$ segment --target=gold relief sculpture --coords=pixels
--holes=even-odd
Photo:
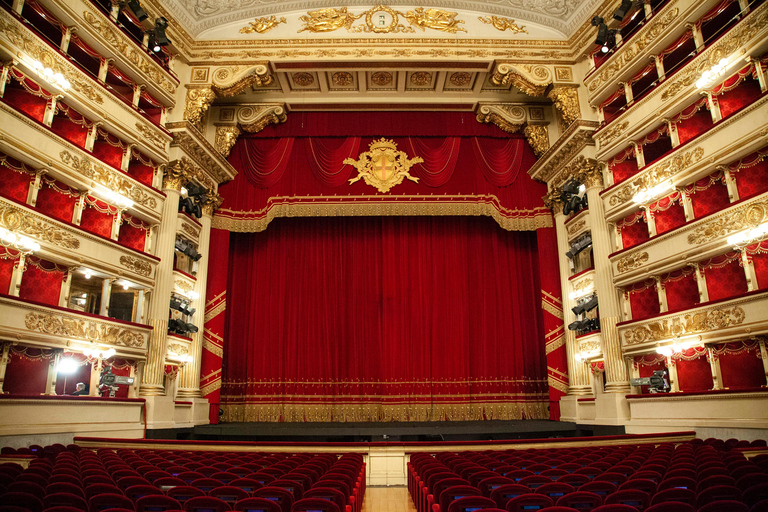
[[[458,13],[432,8],[417,7],[412,11],[407,11],[404,16],[410,24],[419,28],[423,31],[427,28],[455,34],[459,31],[468,32],[463,28],[458,25],[465,21],[455,19]]]
[[[349,30],[354,22],[365,14],[355,15],[348,12],[347,7],[340,8],[327,8],[314,11],[310,11],[305,15],[299,17],[299,20],[305,24],[298,32],[308,31],[314,33],[321,33],[334,31],[344,27]]]
[[[286,121],[287,115],[283,104],[267,104],[255,106],[246,106],[239,109],[236,116],[242,130],[248,133],[257,133],[270,124],[279,124]]]
[[[620,136],[623,132],[629,125],[629,121],[625,121],[615,126],[613,126],[601,132],[597,140],[603,147],[608,144],[616,138]]]
[[[215,141],[214,146],[216,150],[226,158],[229,156],[230,152],[241,132],[239,128],[235,125],[231,126],[218,126],[216,129]]]
[[[173,137],[172,146],[181,148],[185,153],[193,158],[201,167],[190,165],[189,169],[193,177],[199,181],[206,189],[213,189],[216,185],[209,175],[212,175],[219,183],[224,182],[230,179],[217,160],[211,157],[202,145],[208,143],[201,135],[199,139],[194,139],[187,130],[173,133]],[[209,149],[215,151],[214,147]],[[203,167],[207,171],[202,171]]]
[[[116,51],[149,77],[151,82],[157,84],[163,89],[169,93],[174,94],[177,88],[177,84],[166,77],[166,71],[162,70],[161,66],[150,59],[147,53],[131,41],[111,24],[104,22],[96,15],[89,11],[84,11],[83,17],[90,26]]]
[[[683,154],[678,155],[645,172],[630,183],[622,187],[614,194],[610,198],[609,203],[612,207],[630,200],[639,189],[649,189],[681,172],[700,160],[704,156],[704,151],[700,146]]]
[[[459,87],[463,87],[468,85],[471,83],[472,75],[466,72],[456,72],[450,75],[449,80],[452,85]]]
[[[191,225],[183,222],[181,227],[183,231],[190,235],[191,237],[195,238],[199,237],[199,230],[195,228]]]
[[[304,87],[311,86],[314,82],[314,78],[311,73],[304,72],[300,72],[292,74],[292,79],[295,84]]]
[[[215,99],[216,95],[212,89],[207,87],[201,88],[188,88],[186,95],[186,103],[184,113],[184,119],[194,124],[200,123],[204,114]]]
[[[348,86],[352,84],[354,80],[352,74],[348,72],[337,72],[332,75],[332,83],[337,86],[344,87]]]
[[[745,319],[745,312],[740,306],[727,308],[715,308],[664,319],[633,328],[623,333],[624,340],[627,345],[634,345],[671,339],[698,333],[715,331],[743,323]]]
[[[512,104],[496,103],[494,104],[485,104],[481,105],[476,116],[476,120],[481,123],[490,123],[494,124],[507,133],[515,133],[522,127],[526,119],[526,112],[522,107]]]
[[[172,189],[178,191],[195,176],[196,173],[193,165],[186,157],[182,157],[167,164],[164,171],[163,182],[163,188]]]
[[[382,71],[380,71],[371,75],[371,82],[376,85],[382,87],[386,86],[392,83],[393,78],[391,73]]]
[[[586,226],[586,220],[582,219],[574,223],[571,223],[567,225],[567,232],[568,236],[572,236]]]
[[[127,268],[127,269],[145,277],[149,277],[152,269],[151,265],[147,262],[131,256],[121,256],[119,260],[120,264]]]
[[[549,139],[547,126],[543,125],[533,125],[529,124],[524,127],[523,133],[536,156],[540,156],[546,152],[549,148]]]
[[[122,176],[117,172],[113,171],[94,163],[89,160],[74,155],[68,151],[66,150],[60,152],[60,159],[66,164],[79,171],[82,175],[95,181],[117,193],[130,198],[135,202],[154,210],[157,206],[157,202],[155,198],[150,196],[139,187],[126,178]]]
[[[19,233],[68,249],[79,249],[81,241],[71,234],[42,219],[27,213],[11,205],[0,205],[0,222],[7,230]]]
[[[594,352],[601,353],[601,347],[599,341],[595,340],[589,340],[591,341],[580,342],[579,345],[580,351],[588,353],[596,353]]]
[[[479,16],[478,20],[485,24],[490,24],[499,31],[504,31],[509,30],[515,34],[522,33],[528,33],[524,26],[520,28],[513,19],[496,16],[491,16],[485,17]]]
[[[94,343],[100,343],[114,345],[119,345],[131,348],[141,348],[144,344],[144,337],[140,334],[127,329],[93,321],[88,321],[64,315],[54,315],[30,312],[25,315],[25,325],[28,330],[41,332],[45,334],[79,339]]]
[[[416,72],[411,75],[410,80],[411,84],[417,86],[426,86],[430,84],[432,80],[432,74],[428,72]]]
[[[268,18],[266,17],[257,18],[247,26],[240,29],[240,33],[255,33],[263,34],[278,26],[279,24],[287,22],[285,17],[275,18],[277,17],[273,15]]]
[[[36,37],[26,33],[23,29],[16,25],[16,21],[3,11],[0,11],[0,32],[4,32],[8,39],[15,45],[22,49],[32,58],[42,63],[44,67],[50,68],[55,73],[61,73],[70,83],[71,89],[84,96],[95,103],[103,104],[104,100],[96,88],[68,65],[60,61],[61,57],[46,45],[40,44]]]
[[[571,124],[571,125],[565,133],[561,134],[560,139],[567,139],[567,142],[558,145],[555,154],[547,162],[536,175],[535,179],[547,183],[559,173],[565,162],[571,162],[573,158],[577,156],[582,149],[595,143],[591,136],[599,125],[597,122],[580,119]]]
[[[553,189],[544,196],[542,198],[543,204],[554,213],[561,213],[563,208],[564,203],[562,197],[562,192],[557,189]]]
[[[587,278],[580,280],[577,282],[573,284],[573,290],[576,291],[581,291],[586,289],[590,286],[594,284],[592,278],[588,277]]]
[[[500,86],[512,85],[516,87],[526,94],[533,96],[542,96],[551,82],[551,74],[547,68],[539,65],[535,66],[509,62],[499,62],[491,75],[490,82],[495,85]]]
[[[701,75],[702,70],[698,69],[698,65],[685,71],[678,76],[676,76],[674,81],[667,83],[665,88],[661,96],[661,100],[665,101],[671,98],[676,97],[679,92],[683,89],[694,84]]]
[[[599,165],[596,160],[580,156],[567,166],[563,174],[564,180],[572,178],[583,184],[588,188],[595,186],[603,186],[603,180],[602,172]]]
[[[270,73],[267,63],[260,63],[250,69],[250,72],[246,73],[238,79],[230,83],[231,77],[236,75],[242,69],[238,67],[226,67],[217,69],[214,75],[214,80],[213,91],[219,96],[228,97],[237,95],[249,88],[254,87],[266,87],[270,85],[274,82],[274,76]]]
[[[399,15],[403,14],[383,5],[379,5],[363,13],[365,17],[365,24],[352,28],[352,32],[381,33],[411,33],[415,32],[414,27],[407,27],[399,23]]]
[[[548,93],[548,97],[554,102],[554,106],[561,115],[566,127],[576,120],[580,118],[580,111],[578,95],[576,88],[572,87],[555,87]]]
[[[193,68],[191,75],[191,82],[208,82],[209,68]]]
[[[181,344],[175,343],[169,343],[167,347],[167,351],[179,356],[184,356],[189,354],[189,350],[187,346]]]
[[[184,292],[187,293],[191,292],[193,290],[193,286],[187,282],[181,280],[177,280],[173,282],[175,286]]]
[[[223,198],[215,192],[209,191],[205,196],[202,206],[202,210],[203,214],[209,216],[213,216],[213,215],[223,202]]]
[[[768,199],[763,199],[762,201],[741,205],[735,209],[718,214],[712,219],[695,229],[694,232],[688,235],[687,239],[688,245],[699,245],[738,231],[754,228],[768,220]]]
[[[357,161],[351,158],[346,158],[343,163],[353,165],[359,172],[358,176],[349,180],[350,185],[361,179],[382,193],[386,193],[393,187],[401,183],[406,178],[418,184],[418,178],[411,176],[408,169],[415,164],[424,162],[421,157],[408,158],[405,152],[397,151],[397,144],[390,140],[382,139],[370,142],[369,151],[360,154]]]
[[[638,268],[644,265],[649,259],[649,254],[646,252],[639,252],[641,253],[636,253],[621,259],[617,262],[617,269],[618,273],[624,273],[631,270]]]
[[[139,132],[145,139],[149,141],[156,146],[161,149],[165,149],[165,140],[161,137],[154,131],[147,126],[141,123],[136,123],[136,127]]]

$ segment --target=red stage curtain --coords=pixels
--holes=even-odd
[[[722,378],[722,386],[731,389],[759,388],[766,385],[766,378],[758,343],[754,341],[743,341],[714,346],[714,350],[719,360]]]
[[[729,166],[735,179],[740,199],[745,199],[767,191],[768,191],[768,161],[765,157],[768,153],[768,148],[765,148],[760,151],[748,156],[736,163]]]
[[[662,285],[665,289],[668,309],[668,311],[674,311],[691,308],[699,304],[699,295],[695,272],[692,268],[685,268],[662,276]]]
[[[122,222],[120,228],[118,236],[118,243],[125,246],[141,251],[144,251],[146,240],[146,234],[150,227],[139,220],[134,218],[128,214],[123,213],[121,217]]]
[[[360,137],[347,137],[337,148],[330,149],[319,139],[308,138],[304,139],[305,145],[305,151],[308,157],[309,167],[316,179],[326,187],[339,187],[347,182],[354,167],[342,163],[347,158],[357,159],[360,141]]]
[[[21,202],[26,203],[30,185],[35,177],[35,172],[23,164],[0,152],[0,194],[4,196]]]
[[[730,205],[730,201],[726,185],[724,180],[722,171],[717,171],[701,179],[691,185],[685,187],[686,192],[690,195],[695,218],[699,218],[727,207]]]
[[[476,160],[486,179],[490,183],[498,187],[505,187],[514,182],[520,172],[523,155],[522,149],[525,143],[522,139],[497,140],[473,138],[473,148],[475,152]]]
[[[764,241],[747,247],[747,253],[752,262],[755,271],[758,289],[764,289],[768,288],[768,241]]]
[[[42,188],[38,192],[38,194],[35,208],[42,213],[68,223],[72,222],[75,205],[79,199],[80,193],[61,182],[44,176]]]
[[[440,145],[434,148],[430,147],[426,141],[418,138],[408,138],[410,154],[421,155],[425,162],[420,164],[416,164],[414,168],[414,174],[421,180],[420,182],[431,187],[439,187],[445,185],[452,176],[456,166],[458,159],[461,140],[459,137],[446,137]]]
[[[649,208],[653,216],[656,229],[656,234],[660,235],[681,226],[686,222],[684,209],[681,203],[681,199],[679,191],[674,193],[651,204]]]
[[[82,213],[80,226],[87,231],[100,235],[107,238],[111,237],[113,221],[117,212],[116,208],[106,203],[91,196],[86,196],[86,203]]]
[[[56,381],[56,395],[70,395],[76,391],[76,385],[81,382],[85,384],[87,390],[90,386],[90,380],[92,364],[82,353],[63,352],[62,359],[72,359],[78,366],[75,372],[71,374],[58,373]]]
[[[673,356],[677,370],[679,391],[688,392],[704,391],[712,389],[713,383],[711,371],[711,367],[707,359],[706,349],[700,347],[688,349]]]
[[[650,317],[659,314],[660,309],[656,285],[654,280],[650,280],[646,282],[638,284],[626,292],[629,300],[633,320],[638,320]]]
[[[658,354],[648,354],[644,356],[635,356],[634,360],[634,364],[638,369],[638,377],[643,378],[653,376],[655,371],[667,370],[666,360],[665,356]],[[650,394],[649,387],[647,386],[641,386],[641,394]]]
[[[745,272],[741,264],[741,259],[738,252],[733,252],[713,258],[707,262],[701,264],[704,271],[709,298],[712,301],[737,296],[747,292],[747,285]]]
[[[0,294],[10,294],[10,285],[14,269],[14,265],[18,262],[19,256],[18,252],[0,246]]]
[[[45,393],[50,358],[54,355],[51,350],[33,348],[24,346],[12,346],[10,353],[9,362],[6,368],[5,379],[3,383],[3,391],[10,394],[25,395],[39,395]]]
[[[26,257],[26,268],[23,274],[19,294],[20,299],[38,302],[53,306],[58,306],[62,283],[67,275],[67,268],[58,266],[54,263],[31,256]]]
[[[619,231],[622,239],[623,248],[626,249],[639,244],[649,239],[649,234],[644,212],[643,210],[630,214],[616,225]]]
[[[228,421],[303,421],[466,420],[546,417],[547,387],[542,308],[538,302],[530,299],[540,293],[538,254],[534,232],[507,232],[487,219],[472,217],[336,217],[278,220],[264,233],[231,234],[228,292],[227,329],[222,398]]]
[[[291,159],[291,154],[295,138],[289,138],[267,141],[255,139],[249,140],[240,146],[244,151],[233,152],[230,157],[230,161],[237,169],[241,170],[252,185],[261,189],[272,187],[280,181]]]

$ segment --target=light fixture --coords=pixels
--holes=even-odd
[[[726,57],[723,58],[709,70],[704,71],[699,79],[695,84],[698,89],[708,88],[714,84],[721,75],[726,71],[730,64],[730,60]]]
[[[591,233],[587,233],[570,245],[570,249],[565,254],[568,258],[572,260],[575,256],[584,250],[592,245]]]
[[[108,189],[102,189],[98,190],[94,190],[94,195],[100,196],[107,202],[117,207],[122,210],[131,208],[135,204],[133,200],[123,195]]]
[[[613,19],[620,22],[624,19],[631,9],[633,5],[633,0],[622,0],[621,4],[616,10],[613,14]]]
[[[744,247],[764,240],[768,231],[768,222],[767,222],[757,226],[757,227],[744,231],[728,237],[727,240],[728,245],[738,248]]]
[[[70,358],[62,358],[56,368],[58,373],[65,374],[71,374],[75,373],[80,365],[77,362]]]
[[[116,354],[116,350],[110,347],[109,349],[93,349],[87,348],[83,350],[83,354],[88,358],[99,359],[108,359]]]
[[[155,25],[154,30],[148,31],[149,37],[148,47],[152,49],[153,52],[158,53],[162,50],[162,47],[167,46],[170,42],[167,37],[165,32],[168,22],[163,16],[155,19]]]
[[[32,66],[38,75],[42,77],[52,85],[62,90],[66,91],[71,87],[71,83],[59,72],[54,72],[51,68],[45,67],[40,61],[34,60],[32,62]]]
[[[85,279],[90,279],[92,276],[92,274],[90,270],[86,269],[84,272],[84,275]]]
[[[13,249],[21,253],[26,255],[40,250],[40,246],[38,243],[26,236],[17,234],[4,228],[0,228],[0,245],[4,246],[4,247]]]
[[[129,284],[126,280],[125,282],[123,282],[122,286],[124,290],[128,290],[129,288]]]
[[[138,0],[128,0],[127,5],[128,7],[133,13],[140,22],[148,18],[147,14],[141,6]]]
[[[578,305],[572,308],[573,313],[578,316],[586,312],[590,311],[598,306],[598,301],[597,294],[593,293],[588,299],[584,299],[580,300]]]
[[[635,204],[646,204],[664,195],[674,189],[674,186],[670,180],[666,180],[649,189],[643,190],[634,195],[632,199]]]

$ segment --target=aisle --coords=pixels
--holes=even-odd
[[[416,512],[416,508],[410,499],[408,492],[407,487],[403,486],[393,487],[372,487],[368,486],[366,490],[366,494],[362,508],[362,512]]]

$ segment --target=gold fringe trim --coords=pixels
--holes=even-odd
[[[219,209],[213,219],[212,227],[233,232],[257,232],[264,231],[273,219],[283,217],[374,216],[487,216],[493,218],[501,228],[510,231],[530,231],[553,226],[551,211],[545,207],[538,207],[531,210],[506,209],[499,204],[498,198],[492,195],[471,196],[447,195],[438,197],[437,196],[348,196],[344,198],[319,196],[315,197],[271,197],[266,208],[260,211],[240,212],[227,209]]]
[[[546,343],[545,347],[545,351],[546,355],[548,355],[564,345],[565,343],[565,338],[563,334],[551,341]]]
[[[200,394],[204,397],[212,393],[221,388],[221,381],[219,377],[218,379],[200,388]]]
[[[222,359],[223,357],[223,348],[215,343],[209,338],[205,335],[203,342],[203,348],[208,351]]]
[[[224,412],[223,421],[228,422],[376,422],[461,421],[502,420],[525,419],[548,419],[547,401],[520,403],[495,403],[392,405],[374,404],[298,404],[294,403],[274,404],[221,404]]]
[[[568,393],[568,383],[559,380],[553,376],[549,376],[548,381],[549,387],[553,388],[563,393]]]

